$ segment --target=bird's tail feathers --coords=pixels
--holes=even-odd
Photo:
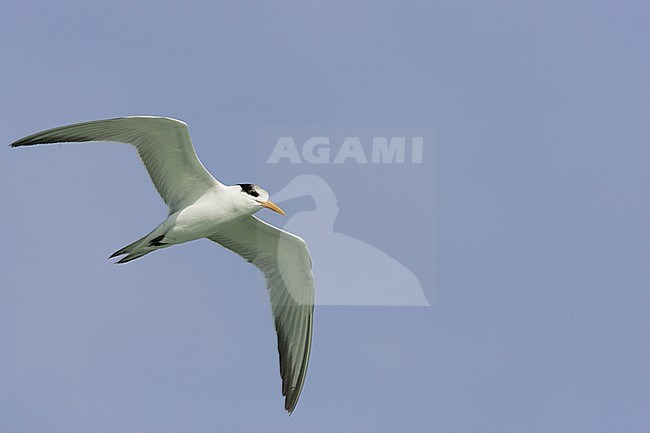
[[[149,251],[133,253],[131,253],[127,255],[121,259],[114,263],[118,264],[121,264],[126,263],[141,257],[153,251],[154,250],[149,250]]]
[[[155,250],[153,249],[145,248],[146,244],[145,241],[149,235],[147,235],[113,253],[109,258],[114,258],[123,255],[127,255],[118,261],[117,260],[116,264],[126,263],[141,257]]]

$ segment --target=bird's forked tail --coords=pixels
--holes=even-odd
[[[126,255],[126,256],[117,261],[116,264],[123,264],[141,257],[153,251],[158,248],[151,248],[151,242],[146,242],[147,238],[151,235],[147,235],[113,253],[109,258],[114,258],[122,255]]]

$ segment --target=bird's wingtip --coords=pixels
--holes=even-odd
[[[293,413],[296,407],[298,401],[295,395],[289,394],[285,396],[285,409],[287,412],[289,416]]]

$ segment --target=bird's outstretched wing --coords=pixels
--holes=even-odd
[[[282,392],[285,397],[285,409],[290,413],[294,410],[301,392],[305,379],[310,354],[314,300],[314,290],[310,256],[305,243],[301,238],[270,225],[252,216],[247,216],[227,225],[221,230],[207,238],[238,254],[258,267],[265,274],[278,340],[278,348],[280,360],[280,371],[282,379]]]
[[[14,147],[50,143],[73,142],[89,142],[94,141],[127,143],[135,146],[157,190],[170,209],[170,214],[199,198],[204,192],[216,185],[221,185],[205,168],[199,160],[193,148],[187,124],[179,120],[163,117],[136,116],[93,121],[64,126],[36,133],[16,141],[9,146]]]

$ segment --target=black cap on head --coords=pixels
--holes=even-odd
[[[238,184],[242,189],[245,193],[254,197],[258,197],[259,193],[256,191],[255,186],[254,184]]]

